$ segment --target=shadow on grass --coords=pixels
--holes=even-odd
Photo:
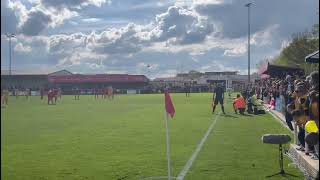
[[[238,118],[239,117],[228,114],[221,114],[221,116],[234,118]]]
[[[241,116],[253,117],[255,115],[249,114],[244,114]]]

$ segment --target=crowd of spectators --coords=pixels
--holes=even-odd
[[[305,126],[308,121],[314,121],[319,130],[319,72],[315,71],[307,76],[298,76],[288,75],[277,77],[272,77],[262,80],[255,85],[247,88],[242,94],[247,100],[248,104],[250,104],[248,100],[256,98],[261,100],[265,104],[267,105],[267,110],[275,110],[283,113],[289,128],[293,131],[297,132],[299,146],[298,150],[303,151],[308,155],[312,155],[312,158],[317,159],[319,158],[319,138],[318,140],[319,131],[316,132],[317,136],[314,135],[315,131],[311,133],[306,131]],[[310,141],[311,136],[314,138]]]

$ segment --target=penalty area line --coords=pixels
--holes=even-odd
[[[201,150],[203,146],[211,132],[217,121],[219,116],[220,116],[220,111],[217,116],[216,116],[202,139],[201,140],[196,149],[186,164],[182,170],[179,174],[177,178],[177,180],[183,180],[186,175],[190,169],[198,154]]]

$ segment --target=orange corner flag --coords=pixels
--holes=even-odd
[[[167,113],[170,114],[170,117],[173,118],[175,114],[175,109],[173,104],[172,101],[171,97],[168,91],[165,91],[165,108]]]

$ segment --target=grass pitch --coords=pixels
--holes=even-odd
[[[93,96],[81,96],[79,100],[73,100],[73,96],[63,96],[57,105],[47,105],[45,100],[41,101],[39,97],[33,97],[27,101],[24,97],[10,97],[9,106],[1,109],[1,179],[8,180],[132,180],[150,177],[167,175],[166,146],[166,135],[164,119],[164,94],[156,95],[124,95],[116,96],[113,102],[101,99],[95,100]],[[261,142],[261,135],[268,133],[290,133],[268,114],[256,116],[243,116],[234,114],[231,104],[231,99],[226,98],[226,109],[227,115],[220,115],[213,129],[194,163],[185,178],[189,180],[232,179],[247,179],[251,180],[263,179],[267,176],[279,171],[278,156],[278,147],[274,145],[266,145]],[[171,94],[176,108],[176,117],[170,122],[172,167],[174,176],[178,175],[195,150],[216,115],[211,115],[211,94],[191,94],[191,98],[185,98],[184,94]],[[299,177],[294,179],[303,179],[303,174],[293,166],[287,166],[291,162],[285,157],[285,171]],[[288,179],[277,176],[272,179]],[[216,114],[220,111],[219,105]]]

